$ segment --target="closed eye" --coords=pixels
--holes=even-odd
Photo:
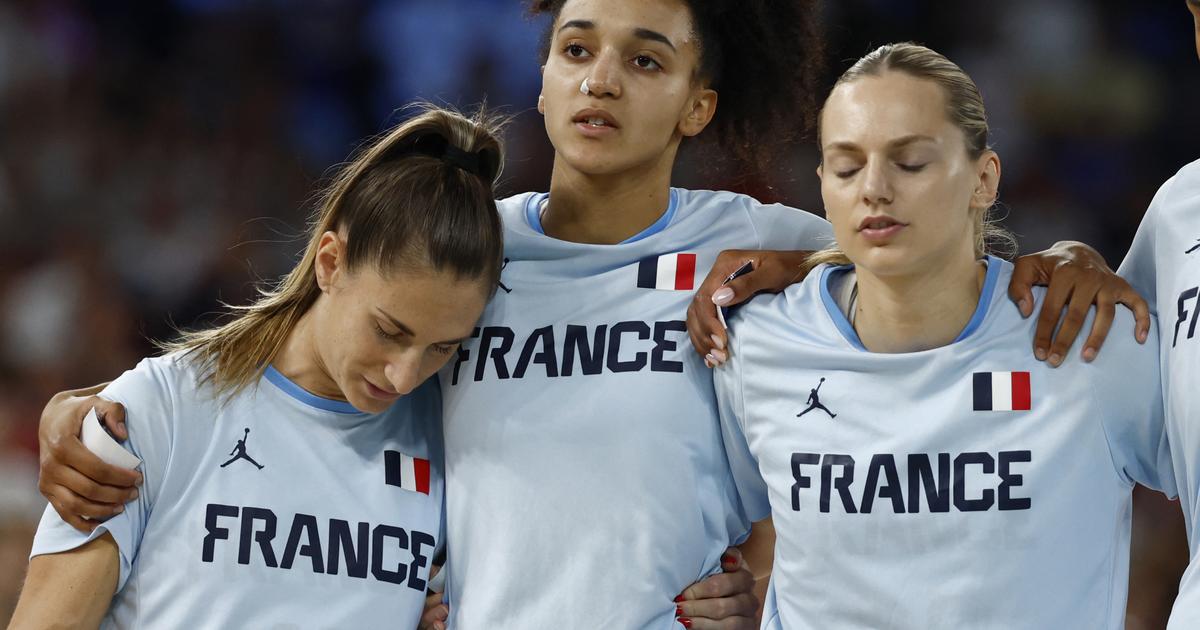
[[[375,321],[374,325],[375,331],[378,337],[387,341],[398,341],[403,336],[402,333],[389,333],[383,329],[379,323]]]

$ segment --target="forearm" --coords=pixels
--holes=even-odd
[[[738,547],[755,578],[754,594],[759,604],[758,618],[762,617],[762,604],[765,600],[773,564],[773,558],[775,542],[775,532],[772,519],[768,518],[752,525],[751,533],[747,540]]]
[[[77,549],[61,553],[36,556],[31,560],[23,589],[8,630],[56,628],[97,628],[109,607],[119,579],[119,558],[117,545],[109,533]]]

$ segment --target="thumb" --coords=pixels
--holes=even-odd
[[[116,438],[119,441],[124,441],[128,439],[128,433],[125,421],[125,409],[121,404],[95,397],[91,402],[96,411],[98,417],[101,421]]]

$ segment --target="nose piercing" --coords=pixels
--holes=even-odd
[[[590,92],[588,85],[588,80],[586,77],[582,82],[579,89],[580,93],[587,96]]]

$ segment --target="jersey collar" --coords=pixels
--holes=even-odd
[[[661,232],[671,223],[676,213],[679,203],[678,189],[672,188],[669,191],[669,202],[666,211],[651,225],[640,232],[621,242],[618,244],[627,244],[636,242]],[[545,235],[541,222],[541,213],[549,197],[549,193],[534,193],[526,201],[525,214],[528,225],[538,234]]]
[[[867,350],[831,292],[830,285],[838,276],[853,270],[853,264],[842,266],[827,266],[822,271],[819,284],[821,300],[832,321],[846,340],[856,349],[867,352]],[[951,343],[957,343],[967,338],[981,326],[988,312],[1003,264],[998,258],[989,255],[984,258],[987,268],[985,279],[976,308],[971,318],[963,329]]]
[[[264,375],[266,379],[277,387],[285,394],[303,404],[324,411],[345,414],[363,414],[348,402],[330,399],[318,396],[305,390],[285,376],[271,365],[266,368]]]

